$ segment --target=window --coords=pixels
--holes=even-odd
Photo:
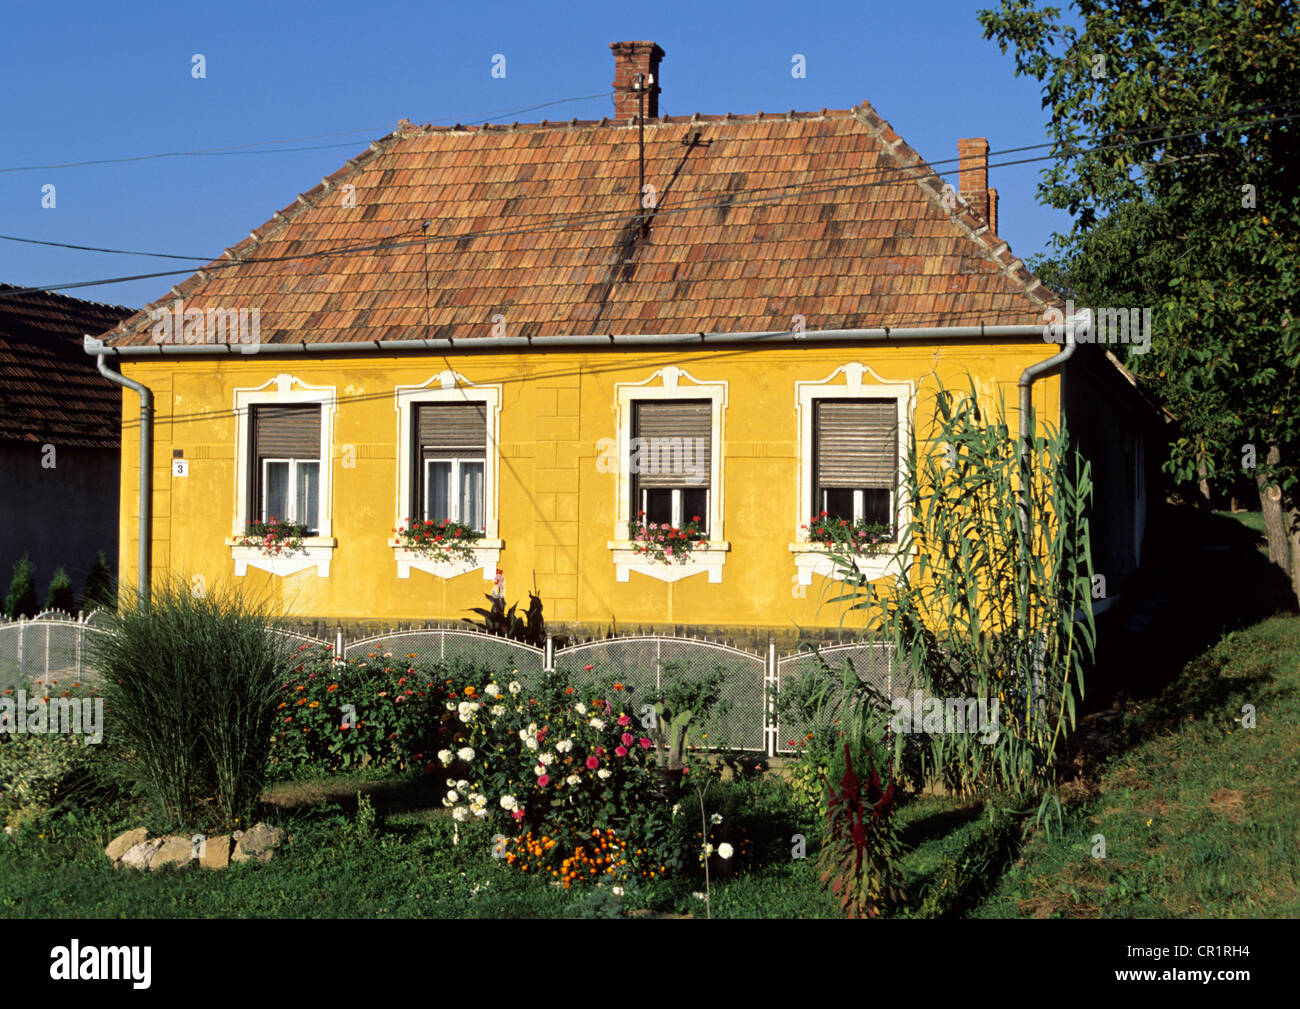
[[[615,383],[617,421],[616,438],[601,439],[598,445],[608,444],[597,459],[597,472],[615,475],[614,538],[608,542],[618,582],[628,582],[633,573],[668,583],[705,573],[710,583],[719,583],[731,544],[724,538],[725,420],[728,390],[727,381],[704,381],[677,366],[669,364],[642,381]],[[666,564],[646,555],[642,544],[632,539],[632,525],[645,511],[644,521],[680,528],[696,521],[707,544],[693,549],[683,561]]]
[[[480,532],[485,531],[485,466],[487,435],[486,405],[482,402],[424,404],[417,405],[415,431],[417,441],[414,457],[421,461],[422,471],[420,479],[412,482],[417,494],[411,514],[426,520],[445,520],[461,522]]]
[[[898,405],[896,400],[815,399],[812,514],[825,511],[832,517],[853,521],[885,524],[894,531],[895,510],[894,505],[898,471]]]
[[[266,405],[252,407],[254,484],[253,509],[250,520],[270,521],[274,519],[303,524],[312,535],[318,531],[320,523],[321,437],[321,408],[314,405],[291,406]]]
[[[417,385],[395,386],[396,435],[398,448],[396,494],[393,500],[395,530],[417,522],[449,520],[464,523],[479,534],[472,547],[473,558],[454,562],[425,557],[411,551],[400,537],[390,538],[399,579],[409,579],[413,570],[447,580],[481,569],[484,581],[494,581],[505,543],[499,538],[498,479],[501,464],[500,425],[502,386],[477,384],[456,371],[446,370]]]
[[[629,471],[632,477],[631,520],[638,520],[638,512],[644,512],[644,521],[678,527],[697,519],[706,534],[709,530],[710,499],[712,402],[708,400],[674,400],[634,402],[633,438],[630,443]]]

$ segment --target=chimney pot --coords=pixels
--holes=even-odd
[[[609,44],[615,58],[615,78],[612,83],[616,122],[629,122],[641,113],[643,100],[646,119],[659,117],[658,98],[661,89],[657,83],[659,64],[665,55],[664,50],[652,41],[626,41]]]

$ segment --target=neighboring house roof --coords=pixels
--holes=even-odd
[[[171,312],[178,297],[186,310],[258,309],[261,344],[487,338],[501,320],[507,336],[785,332],[802,316],[806,330],[1042,324],[1045,307],[1062,305],[1021,263],[974,208],[944,206],[942,181],[866,103],[849,110],[775,115],[659,117],[645,123],[645,181],[656,188],[647,237],[639,237],[637,212],[639,129],[625,121],[438,128],[406,122],[153,305]],[[152,346],[149,308],[106,338],[116,346]]]
[[[97,372],[95,359],[84,354],[83,335],[101,333],[134,313],[134,309],[79,300],[65,296],[0,284],[0,440],[96,448],[120,447],[121,391]]]

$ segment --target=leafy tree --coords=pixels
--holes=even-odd
[[[1070,13],[1024,0],[1002,0],[1001,7],[979,12],[986,37],[1015,52],[1016,73],[1041,81],[1055,157],[1039,187],[1040,199],[1073,215],[1072,231],[1055,237],[1060,256],[1045,267],[1058,281],[1065,279],[1078,305],[1152,308],[1153,333],[1149,354],[1129,352],[1128,363],[1181,422],[1165,468],[1182,483],[1233,484],[1245,472],[1256,479],[1267,526],[1271,559],[1286,571],[1300,599],[1300,331],[1293,309],[1300,283],[1300,149],[1293,120],[1300,116],[1300,13],[1294,0],[1251,0],[1238,4],[1210,4],[1179,0],[1148,4],[1117,0],[1077,0]]]
[[[31,562],[29,555],[25,553],[14,565],[12,577],[5,600],[5,615],[12,620],[17,619],[21,616],[31,617],[36,615],[38,599],[34,575],[34,566]]]
[[[46,610],[56,609],[61,610],[70,614],[75,612],[76,603],[71,580],[65,568],[59,566],[53,574],[47,594],[45,605]]]

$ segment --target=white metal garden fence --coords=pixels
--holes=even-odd
[[[782,723],[776,713],[776,698],[801,678],[828,669],[837,679],[847,667],[887,697],[911,690],[911,683],[897,682],[890,648],[872,643],[833,645],[779,656],[773,642],[764,654],[715,640],[683,636],[640,634],[594,639],[557,648],[549,636],[543,648],[460,626],[399,630],[348,641],[340,630],[332,641],[287,630],[273,632],[290,653],[303,647],[332,648],[336,656],[347,659],[385,653],[419,662],[461,661],[485,668],[506,669],[527,685],[547,671],[561,670],[578,682],[597,677],[626,683],[635,699],[663,686],[668,678],[705,676],[719,667],[725,671],[723,691],[728,710],[709,724],[710,741],[719,747],[774,756],[798,750],[811,726],[795,722]],[[94,682],[95,674],[88,656],[93,635],[103,633],[109,618],[101,612],[86,618],[50,610],[30,620],[0,621],[0,688],[59,680]]]

